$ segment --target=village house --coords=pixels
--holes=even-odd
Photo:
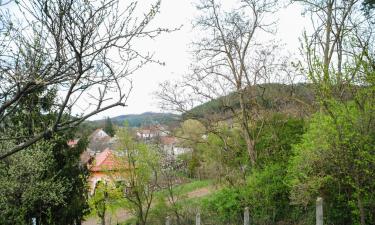
[[[159,137],[167,136],[169,133],[167,129],[163,126],[159,125],[150,125],[150,126],[139,129],[136,133],[137,138],[141,140],[151,140],[156,138]]]
[[[116,137],[112,137],[107,134],[103,129],[99,128],[100,129],[96,129],[89,137],[89,144],[88,148],[96,154],[101,152],[105,149],[108,148],[113,149],[114,146],[116,142]]]
[[[117,139],[116,137],[110,137],[106,132],[101,129],[96,129],[89,137],[89,147],[81,155],[81,164],[87,166],[90,174],[88,180],[90,188],[90,194],[93,194],[98,183],[99,182],[121,182],[126,180],[126,170],[129,168],[123,163],[125,163],[120,152],[113,150]],[[175,137],[167,135],[169,133],[163,126],[150,126],[150,127],[139,129],[137,133],[136,133],[139,140],[144,141],[153,141],[159,144],[165,153],[173,158],[185,153],[191,152],[190,148],[183,147],[182,143]],[[78,140],[72,140],[67,143],[71,146],[75,146],[78,142]]]
[[[121,160],[122,156],[121,154],[113,150],[107,148],[99,154],[96,154],[91,164],[88,165],[88,170],[89,168],[90,174],[89,179],[88,179],[90,187],[90,194],[94,193],[96,186],[99,181],[104,182],[120,182],[125,180],[125,176],[127,168],[124,160]]]
[[[182,146],[182,145],[176,137],[170,136],[162,136],[164,137],[160,137],[160,143],[162,147],[164,152],[169,155],[176,156],[186,153],[190,152],[191,150],[191,148],[187,148]]]
[[[80,156],[80,164],[87,167],[90,174],[88,180],[90,188],[90,194],[94,193],[96,186],[99,181],[106,182],[112,182],[123,181],[124,171],[126,170],[126,166],[122,162],[121,157],[121,153],[112,150],[112,148],[115,144],[117,139],[116,137],[110,137],[106,132],[101,129],[96,129],[89,137],[89,146]],[[72,148],[78,144],[79,139],[75,139],[74,140],[70,140],[66,143]]]

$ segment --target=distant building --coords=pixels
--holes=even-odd
[[[100,153],[101,152],[107,148],[113,148],[116,141],[116,139],[115,137],[113,138],[108,135],[103,129],[96,129],[89,137],[89,146],[88,146],[92,151],[96,153]]]
[[[191,148],[189,148],[183,147],[177,138],[172,136],[162,136],[164,137],[160,137],[160,143],[162,146],[165,153],[169,155],[177,156],[191,151]]]
[[[91,134],[89,138],[92,140],[101,140],[101,139],[110,137],[103,129],[99,128],[100,129],[97,129]]]
[[[140,128],[136,133],[138,139],[145,140],[151,140],[156,138],[159,137],[167,136],[169,133],[167,129],[163,126],[159,125],[151,125],[151,126]]]
[[[79,139],[72,139],[74,140],[69,140],[67,143],[68,146],[72,148],[76,146],[78,143]]]

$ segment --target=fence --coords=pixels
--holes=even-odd
[[[323,199],[320,197],[318,197],[316,201],[316,225],[323,225]],[[244,216],[243,214],[244,220],[244,225],[251,225],[249,209],[248,207],[245,207],[244,212]],[[199,212],[196,215],[195,221],[195,225],[201,225],[201,216]],[[170,221],[170,217],[166,217],[166,221],[165,225],[172,225]]]

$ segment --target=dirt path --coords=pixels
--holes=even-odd
[[[197,198],[205,196],[213,192],[213,188],[211,187],[203,187],[205,188],[201,188],[188,193],[187,192],[187,197],[188,199],[193,198]]]
[[[106,220],[106,224],[112,224],[114,225],[118,223],[123,222],[131,218],[132,214],[128,211],[124,209],[118,209],[114,215],[107,215]],[[212,193],[214,190],[214,188],[210,186],[208,187],[200,188],[186,194],[188,199],[193,198],[197,198],[205,196]],[[99,218],[95,217],[91,217],[82,223],[82,225],[96,225],[100,224]]]

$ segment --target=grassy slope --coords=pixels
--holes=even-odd
[[[189,183],[182,184],[175,187],[174,188],[175,193],[177,193],[181,195],[184,195],[188,193],[196,190],[202,188],[207,187],[212,185],[212,181],[210,180],[196,180]],[[167,194],[166,190],[162,190],[158,192],[155,194],[159,197]]]
[[[209,180],[195,180],[191,182],[179,185],[175,187],[175,192],[179,194],[180,195],[184,195],[194,191],[202,188],[211,186],[213,181]],[[110,212],[112,214],[116,211],[120,209],[122,209],[126,207],[126,203],[125,201],[121,201],[120,203],[113,204],[109,206]],[[165,197],[166,195],[166,190],[162,190],[157,192],[156,192],[155,196],[156,198]],[[86,215],[85,219],[94,218],[92,217],[97,217],[96,213],[93,209],[87,217]],[[186,199],[183,201],[188,201],[191,199]]]

